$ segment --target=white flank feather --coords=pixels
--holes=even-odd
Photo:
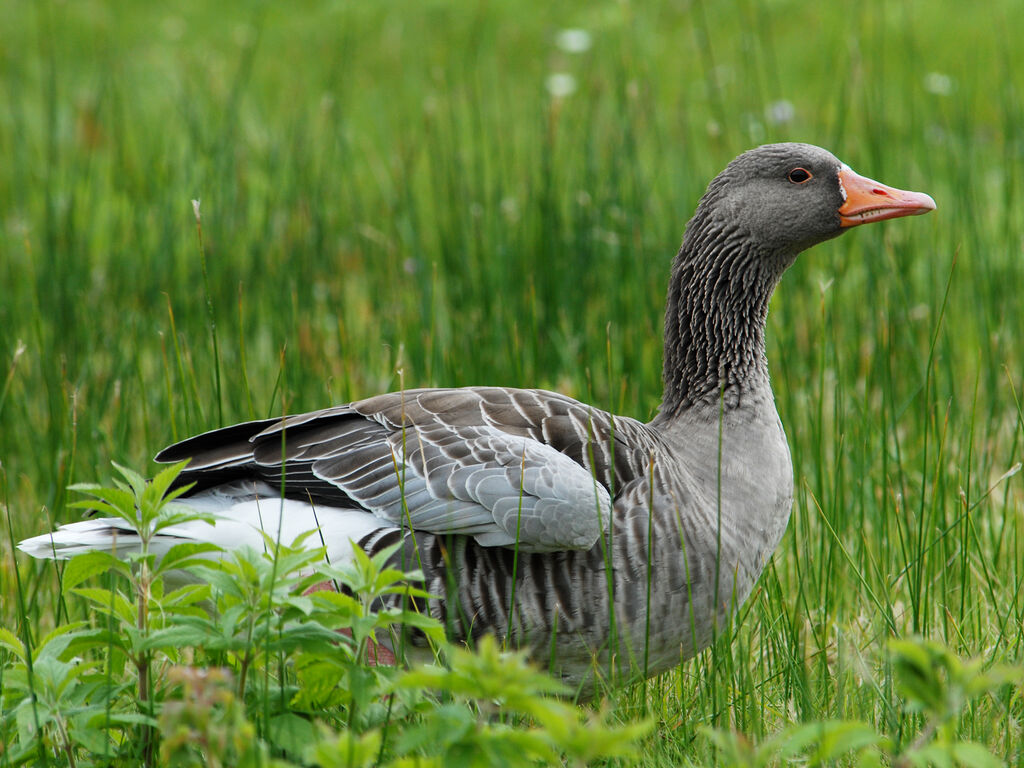
[[[326,545],[328,561],[336,564],[352,557],[351,544],[376,531],[394,526],[364,511],[331,507],[315,507],[305,502],[276,498],[260,498],[237,501],[220,493],[208,493],[189,498],[187,507],[214,515],[214,524],[201,520],[194,520],[162,529],[152,542],[151,551],[159,557],[176,544],[188,541],[213,543],[228,551],[247,546],[262,550],[265,543],[261,531],[282,544],[290,544],[303,533],[315,531],[305,542],[312,547]],[[138,550],[139,539],[124,520],[113,518],[95,518],[60,526],[56,531],[20,541],[17,548],[36,558],[67,559],[84,552],[99,550],[122,555]]]

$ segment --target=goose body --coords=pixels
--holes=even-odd
[[[768,378],[763,339],[768,302],[780,277],[801,251],[860,223],[927,212],[935,207],[927,195],[896,190],[855,174],[827,151],[806,144],[776,144],[753,149],[734,160],[710,185],[687,229],[672,269],[665,323],[664,397],[658,415],[649,423],[610,414],[554,392],[493,387],[407,390],[286,418],[244,423],[194,437],[161,451],[157,461],[192,460],[178,482],[196,484],[182,502],[214,514],[217,524],[187,523],[161,532],[156,550],[191,538],[230,547],[262,545],[260,528],[286,542],[315,527],[332,563],[351,557],[351,541],[372,553],[398,543],[395,561],[421,569],[431,600],[421,607],[443,621],[457,641],[489,633],[509,638],[582,691],[592,687],[594,671],[614,668],[619,679],[655,675],[700,651],[748,595],[787,526],[793,495],[792,463]],[[131,547],[127,532],[119,521],[90,519],[20,543],[19,548],[37,557],[67,557],[86,550]]]

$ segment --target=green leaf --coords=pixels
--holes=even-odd
[[[140,725],[154,727],[158,726],[158,722],[156,719],[144,714],[128,712],[112,712],[109,714],[110,722],[121,725]],[[106,711],[102,714],[106,717]]]
[[[64,657],[81,655],[87,651],[97,651],[102,653],[108,648],[120,649],[124,648],[124,634],[115,627],[111,629],[102,627],[93,629],[87,629],[71,634],[71,641],[64,652]]]
[[[23,661],[25,657],[25,651],[23,642],[12,632],[6,628],[0,627],[0,647],[6,648],[17,656]]]
[[[997,758],[982,745],[975,742],[966,741],[955,743],[952,747],[952,753],[958,763],[969,768],[999,768],[1004,765],[1003,761]]]
[[[269,736],[272,743],[286,752],[297,756],[302,754],[309,744],[316,742],[318,735],[312,723],[308,720],[293,713],[286,713],[272,718],[269,725]]]
[[[73,622],[71,623],[57,626],[37,642],[35,651],[36,657],[45,656],[62,657],[76,639],[80,630],[89,625],[85,622]]]
[[[375,614],[373,627],[385,629],[395,625],[417,629],[436,643],[443,643],[446,636],[444,627],[439,620],[425,614],[415,611],[408,610]]]
[[[318,609],[331,612],[344,618],[346,622],[362,613],[362,606],[360,602],[350,595],[332,590],[321,590],[310,593],[310,597]]]
[[[407,729],[398,736],[396,748],[400,754],[407,754],[412,752],[425,750],[429,753],[436,753],[440,750],[466,738],[477,726],[477,717],[465,704],[439,704],[427,712],[423,725]]]
[[[175,569],[183,569],[196,564],[208,564],[210,559],[201,557],[200,555],[216,552],[223,552],[222,548],[215,544],[207,542],[184,542],[173,546],[167,551],[156,565],[154,570],[156,574],[162,574]]]
[[[179,610],[210,599],[212,591],[210,584],[187,584],[163,596],[159,603],[164,610],[169,611]]]
[[[151,631],[147,637],[140,644],[140,649],[147,650],[190,647],[200,646],[208,643],[211,639],[216,640],[217,636],[212,634],[203,626],[190,622],[186,623],[182,622],[163,629]]]
[[[907,707],[912,710],[922,710],[944,718],[949,716],[946,698],[947,683],[942,670],[950,670],[950,660],[958,662],[951,654],[936,643],[923,640],[894,640],[888,645],[893,653],[893,664],[898,688],[906,700]]]
[[[378,551],[372,558],[372,564],[375,570],[379,571],[384,569],[386,565],[393,555],[401,546],[402,542],[398,542]],[[353,542],[353,547],[362,551],[361,547]]]
[[[818,733],[818,748],[811,753],[812,762],[832,762],[852,752],[859,752],[869,746],[876,746],[881,743],[882,737],[871,727],[865,723],[853,721],[835,721],[822,723]]]
[[[106,751],[111,751],[111,739],[106,731],[94,724],[90,723],[90,720],[99,720],[104,714],[104,707],[93,707],[86,711],[76,713],[70,720],[70,730],[72,739],[83,749],[96,754],[101,754]]]
[[[422,589],[412,586],[407,583],[402,583],[397,585],[379,590],[379,595],[392,594],[404,596],[410,598],[417,598],[426,600],[433,599],[438,599],[439,596]],[[413,576],[405,575],[402,580],[408,578],[412,579]]]
[[[308,616],[314,611],[314,603],[310,597],[302,595],[294,595],[287,598],[283,603],[296,609],[304,615]]]
[[[203,581],[209,583],[214,589],[238,599],[244,599],[244,593],[239,582],[237,571],[233,572],[230,562],[215,562],[211,563],[195,564],[185,567],[187,571]]]
[[[140,522],[136,513],[136,499],[130,492],[116,488],[93,488],[87,489],[72,486],[72,490],[76,490],[88,493],[96,497],[97,501],[76,501],[71,506],[93,509],[104,512],[113,516],[123,519],[137,529]]]
[[[95,483],[76,483],[68,486],[68,490],[94,495],[98,495],[105,489],[102,485]]]
[[[349,730],[340,731],[333,739],[323,740],[308,747],[304,756],[305,760],[325,768],[361,768],[377,765],[377,759],[380,750],[381,734],[375,730],[358,736]]]
[[[142,475],[129,468],[112,461],[112,464],[115,468],[128,482],[131,487],[133,494],[136,498],[141,498],[144,493],[146,485],[146,480]]]
[[[213,526],[217,520],[213,514],[199,511],[180,502],[173,505],[162,506],[150,519],[151,530],[154,534],[168,528],[188,522],[201,521]]]
[[[824,722],[815,722],[797,724],[776,733],[753,750],[758,756],[758,764],[764,765],[776,760],[781,760],[785,761],[803,753],[811,745],[817,742],[827,733],[827,729],[830,723]],[[745,738],[737,735],[741,739]]]
[[[72,557],[63,573],[62,582],[62,592],[66,595],[75,587],[90,578],[113,570],[125,576],[130,576],[130,568],[128,564],[105,551],[92,551]]]
[[[115,618],[128,625],[134,624],[136,617],[136,609],[122,594],[107,589],[83,587],[78,587],[71,590],[71,594],[81,597],[89,601],[104,614],[108,614],[112,612]]]
[[[159,499],[167,498],[168,493],[168,489],[187,466],[191,460],[187,459],[186,460],[168,465],[156,474],[150,481],[151,492]],[[182,492],[186,491],[193,486],[189,485],[181,488]]]
[[[37,705],[33,697],[26,697],[16,706],[15,715],[20,741],[24,744],[28,744],[34,741],[38,723],[39,727],[45,727],[51,719],[48,712]]]
[[[932,743],[919,748],[910,750],[903,754],[902,758],[905,763],[922,768],[954,768],[954,760],[945,746]]]

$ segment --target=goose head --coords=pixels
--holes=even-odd
[[[735,231],[762,253],[775,255],[784,269],[801,251],[841,234],[849,228],[874,221],[921,214],[936,209],[930,195],[893,188],[856,173],[827,150],[804,143],[782,143],[761,146],[739,155],[711,183],[699,207],[721,229]]]

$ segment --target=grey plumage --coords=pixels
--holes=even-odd
[[[396,563],[423,570],[426,590],[436,597],[419,606],[444,622],[455,639],[467,640],[488,632],[507,637],[584,692],[592,689],[595,675],[613,671],[620,680],[657,673],[698,652],[749,593],[788,523],[793,491],[791,458],[772,395],[764,352],[764,329],[769,299],[782,274],[799,252],[855,223],[931,210],[931,199],[917,194],[865,208],[858,195],[878,195],[882,186],[856,176],[830,154],[811,145],[783,144],[758,148],[739,157],[708,186],[672,267],[665,321],[664,398],[657,417],[649,424],[604,412],[553,392],[488,387],[408,390],[292,417],[236,425],[192,438],[160,452],[158,461],[192,460],[179,482],[194,483],[193,498],[208,506],[228,505],[233,532],[251,500],[291,499],[282,516],[302,520],[311,506],[333,527],[325,536],[330,557],[342,557],[349,537],[372,553],[397,542]],[[77,547],[71,527],[21,544],[42,557],[55,545]]]

